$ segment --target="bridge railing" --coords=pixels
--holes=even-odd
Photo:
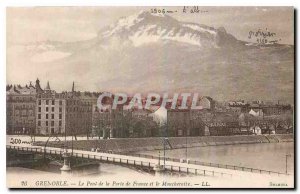
[[[103,156],[99,155],[95,155],[80,153],[74,153],[73,157],[74,156],[80,158],[94,159],[97,160],[109,162],[124,164],[136,166],[152,168],[157,164],[155,163],[142,161],[140,160],[126,159],[119,157]],[[232,174],[214,171],[209,170],[205,170],[198,168],[183,167],[174,165],[165,165],[164,168],[169,171],[172,172],[177,171],[175,172],[190,174],[206,176],[213,176],[228,177],[232,177]]]
[[[251,172],[255,173],[266,174],[274,174],[279,176],[282,175],[290,175],[285,173],[267,170],[260,169],[248,167],[234,165],[222,164],[216,163],[204,162],[193,160],[189,160],[189,164],[192,164],[206,166],[220,168],[235,170]],[[152,159],[159,159],[159,157],[157,156],[143,154],[127,153],[116,153],[118,154],[130,156],[140,157]],[[166,157],[165,160],[167,161],[180,162],[180,159],[176,158],[174,158]],[[164,156],[160,157],[163,161],[163,157]]]
[[[195,168],[185,167],[173,165],[164,165],[165,169],[171,172],[175,171],[181,173],[186,173],[187,175],[191,174],[200,176],[204,176],[221,177],[232,177],[232,174],[228,173],[221,172],[210,170],[204,170],[199,168]]]
[[[242,166],[216,163],[205,162],[193,160],[189,160],[189,163],[199,165],[207,166],[212,167],[229,169],[242,171],[246,171],[255,173],[266,174],[275,174],[279,176],[282,175],[290,175],[282,172],[278,172],[267,170],[254,168]],[[143,154],[129,153],[120,152],[116,152],[112,150],[105,150],[101,149],[101,150],[94,149],[95,152],[108,153],[112,153],[122,155],[132,156],[139,157],[147,158],[152,159],[157,159],[160,157],[156,156]],[[73,148],[74,150],[91,151],[92,151],[92,148],[89,149],[75,146]],[[167,161],[180,162],[180,159],[167,157],[166,160]],[[71,149],[71,147],[68,148]]]
[[[192,164],[207,166],[219,168],[222,168],[234,170],[244,171],[256,173],[265,174],[275,174],[279,176],[282,175],[286,175],[288,174],[274,171],[258,169],[254,168],[239,166],[233,165],[221,164],[213,163],[203,162],[191,160],[189,160],[189,163]]]
[[[207,166],[211,167],[228,169],[235,170],[251,172],[255,173],[266,174],[274,174],[279,176],[282,175],[289,175],[289,174],[278,172],[267,170],[260,169],[233,165],[214,163],[197,161],[193,160],[189,160],[189,164],[193,164],[198,165]],[[40,152],[57,154],[62,155],[63,151],[61,150],[54,150],[48,149],[44,150],[43,148],[36,148],[24,147],[7,145],[7,148],[11,148],[23,151]],[[108,151],[104,152],[105,151],[101,151],[101,153],[112,153],[121,155],[138,157],[152,159],[158,159],[160,158],[157,156],[143,154],[129,153],[124,153]],[[166,162],[167,161],[180,162],[180,159],[176,158],[165,157]],[[76,147],[73,147],[74,150],[91,151],[90,149],[84,149]],[[163,160],[163,156],[159,159]]]
[[[62,155],[63,151],[61,150],[43,149],[45,148],[28,147],[15,146],[7,145],[6,148],[8,149],[12,149],[20,151],[24,151],[38,153],[46,153],[58,155]]]
[[[240,166],[234,165],[223,164],[204,162],[192,160],[189,160],[189,163],[192,164],[206,166],[220,168],[235,170],[251,172],[255,173],[266,174],[274,174],[279,176],[282,175],[289,175],[289,174],[278,172],[260,169],[253,168]],[[58,154],[58,152],[61,156],[63,151],[57,150],[51,150],[47,149],[45,150],[41,148],[31,148],[27,147],[13,146],[7,145],[7,147],[12,147],[12,148],[24,151],[30,151],[27,149],[31,149],[31,151],[39,152],[43,152],[51,154],[53,151],[53,154]],[[158,159],[160,158],[157,156],[143,154],[115,152],[109,151],[102,151],[101,149],[101,153],[112,153],[122,155],[138,157],[152,159]],[[180,159],[176,158],[165,157],[166,162],[167,161],[180,162]],[[85,149],[77,147],[73,147],[74,150],[91,151],[91,149]],[[163,159],[163,157],[159,157],[162,159]]]
[[[140,160],[131,159],[112,156],[107,156],[91,154],[81,153],[76,152],[71,156],[79,158],[83,158],[102,161],[109,162],[124,164],[143,167],[148,168],[149,170],[153,168],[156,164],[156,163],[151,162],[147,162]],[[170,172],[175,172],[198,175],[203,176],[215,176],[228,177],[232,177],[232,174],[225,173],[197,168],[184,167],[175,165],[164,165],[165,170],[169,171]],[[64,150],[38,148],[14,146],[7,145],[6,148],[20,151],[24,151],[36,153],[45,153],[58,155],[62,155],[63,151]]]

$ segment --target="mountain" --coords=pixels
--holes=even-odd
[[[181,22],[176,20],[168,15],[160,14],[152,14],[148,12],[143,11],[135,15],[119,19],[116,23],[103,30],[99,34],[99,38],[105,41],[109,38],[116,37],[123,41],[130,41],[135,47],[140,46],[145,44],[152,43],[160,41],[174,41],[184,43],[201,47],[206,48],[217,48],[224,45],[229,46],[235,46],[242,43],[231,35],[226,33],[226,31],[224,28],[216,29],[203,25],[192,23]]]
[[[26,72],[17,78],[21,80],[31,80],[38,76],[42,79],[48,79],[53,87],[58,90],[66,90],[70,88],[74,79],[78,90],[125,92],[131,93],[138,92],[144,93],[149,92],[197,92],[201,95],[211,96],[220,100],[239,99],[255,99],[282,100],[293,102],[294,90],[294,46],[277,44],[269,45],[257,45],[238,40],[222,27],[218,29],[204,25],[179,21],[167,15],[140,12],[134,15],[122,18],[101,30],[96,38],[87,41],[71,42],[57,42],[51,41],[35,43],[24,45],[15,45],[8,47],[7,63],[8,81],[15,79],[14,75],[21,71],[36,72],[36,76]],[[20,58],[23,64],[20,69]]]

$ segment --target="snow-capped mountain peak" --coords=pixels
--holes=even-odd
[[[126,17],[121,18],[115,23],[99,33],[99,39],[108,39],[112,37],[116,37],[130,41],[133,45],[133,46],[137,47],[146,44],[158,42],[168,42],[173,41],[181,43],[188,44],[200,47],[213,47],[218,48],[223,43],[224,45],[224,40],[220,40],[225,38],[226,44],[236,44],[237,40],[233,36],[229,34],[224,30],[220,30],[204,25],[193,23],[181,22],[166,14],[153,14],[147,11],[143,11],[136,14]],[[230,42],[226,41],[226,39],[230,39]]]

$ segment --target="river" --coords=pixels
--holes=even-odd
[[[290,155],[287,160],[287,165],[288,173],[293,173],[294,169],[294,145],[293,141],[288,143],[275,143],[253,144],[231,145],[200,147],[188,148],[187,153],[188,159],[195,160],[203,162],[207,162],[240,166],[260,169],[273,171],[280,172],[285,172],[286,168],[286,155]],[[166,150],[166,157],[175,158],[186,158],[186,148],[178,149]],[[158,156],[159,154],[157,149],[153,151],[149,151],[137,152],[142,154]],[[161,156],[163,155],[163,151],[161,151]]]

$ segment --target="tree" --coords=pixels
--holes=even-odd
[[[289,132],[293,133],[293,131],[289,131],[289,130],[293,130],[293,123],[294,119],[292,114],[285,114],[284,116],[284,120],[283,124],[284,126],[287,130],[287,132]]]
[[[95,132],[98,137],[98,139],[102,138],[100,137],[103,136],[103,131],[101,127],[102,126],[96,126],[95,131]]]

